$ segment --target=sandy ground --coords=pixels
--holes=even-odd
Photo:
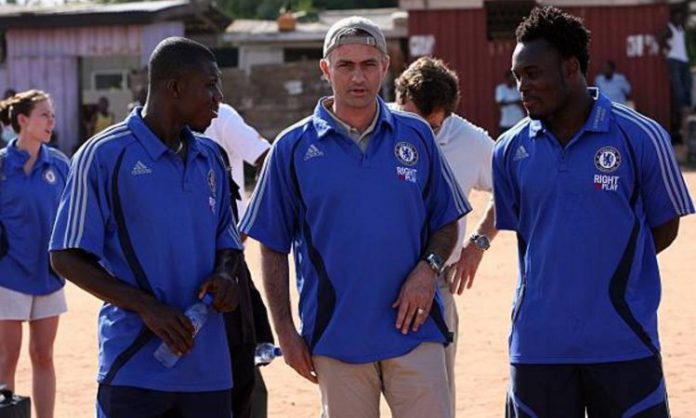
[[[460,328],[459,351],[457,357],[457,416],[474,418],[501,417],[507,382],[507,356],[506,349],[511,301],[516,274],[516,255],[514,234],[502,233],[496,239],[481,265],[474,287],[457,298],[461,321]],[[696,303],[692,302],[696,291],[696,215],[682,219],[680,235],[672,247],[659,257],[664,290],[660,312],[661,334],[668,388],[673,417],[684,418],[694,416],[696,393],[696,334],[693,330],[696,319]],[[97,353],[96,336],[96,315],[99,303],[96,299],[69,284],[67,290],[70,311],[62,317],[55,350],[58,381],[56,418],[85,418],[94,416],[95,377]],[[301,378],[280,360],[263,369],[269,392],[269,417],[318,417],[318,391],[315,386]],[[30,369],[25,340],[18,371],[17,392],[24,394],[30,393]],[[254,243],[250,243],[247,255],[252,271],[260,284],[258,246]],[[688,172],[686,176],[692,196],[696,197],[696,172]],[[487,198],[486,194],[474,194],[471,199],[475,208],[482,208]],[[471,219],[478,219],[481,212],[474,212]],[[387,408],[383,405],[384,416],[389,416]]]

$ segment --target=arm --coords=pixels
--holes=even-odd
[[[297,331],[291,313],[289,290],[289,271],[287,254],[281,253],[261,244],[262,275],[267,298],[274,326],[277,333],[285,362],[294,369],[302,376],[313,383],[317,383],[317,379],[309,350],[305,342]]]
[[[236,273],[239,263],[242,258],[242,251],[234,249],[223,249],[216,252],[216,263],[214,272],[201,286],[199,291],[198,298],[202,299],[207,292],[214,294],[213,308],[219,312],[227,312],[232,311],[238,307],[240,297],[239,290],[236,278]]]
[[[392,307],[398,309],[396,324],[396,328],[406,335],[410,326],[415,333],[426,320],[431,309],[435,292],[436,273],[425,261],[420,260],[408,276],[402,286],[398,297]],[[426,248],[425,254],[433,252],[443,260],[447,259],[451,253],[456,243],[458,232],[458,224],[456,220],[446,225],[431,235]]]
[[[462,294],[465,287],[468,289],[473,285],[474,278],[485,251],[477,247],[472,241],[467,238],[462,248],[459,260],[455,264],[455,271],[449,284],[451,293]],[[494,202],[491,200],[482,219],[477,228],[475,233],[484,235],[492,242],[498,231],[494,226],[495,214]]]
[[[677,236],[679,227],[679,216],[662,224],[651,229],[657,255],[658,254],[669,247]]]
[[[657,36],[657,40],[660,47],[662,51],[666,54],[669,50],[670,46],[669,47],[668,41],[672,36],[672,32],[668,25],[666,25],[663,31]]]
[[[135,287],[131,286],[111,275],[99,264],[94,256],[82,250],[76,249],[68,249],[51,252],[50,256],[52,268],[61,276],[66,278],[84,290],[104,301],[120,308],[134,312],[139,315],[143,322],[156,336],[160,338],[177,354],[187,353],[193,346],[193,333],[194,329],[189,319],[178,310],[162,303],[152,296]]]

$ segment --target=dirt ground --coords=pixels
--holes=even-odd
[[[461,321],[456,369],[457,375],[457,411],[459,417],[480,418],[501,417],[507,382],[507,339],[511,302],[516,275],[515,236],[510,233],[500,233],[483,260],[473,288],[457,298]],[[696,305],[693,301],[696,293],[696,216],[683,217],[678,240],[659,257],[663,286],[663,294],[660,312],[661,336],[668,389],[673,418],[694,417],[694,400],[696,396]],[[55,349],[58,379],[56,418],[85,418],[94,416],[95,380],[97,352],[96,332],[96,317],[99,301],[69,284],[67,290],[70,311],[62,317]],[[318,388],[300,377],[280,360],[263,369],[269,393],[269,417],[318,417]],[[29,394],[31,387],[31,375],[25,339],[18,375],[17,388],[20,394]],[[260,284],[258,247],[253,241],[246,252],[252,271]],[[696,172],[688,172],[686,178],[692,196],[696,197]],[[471,199],[475,208],[482,208],[487,198],[486,194],[474,194]],[[481,215],[477,210],[470,219],[475,220]],[[384,416],[389,416],[387,408],[383,405]]]

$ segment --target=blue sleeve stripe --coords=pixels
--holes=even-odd
[[[435,145],[436,149],[440,156],[441,164],[441,168],[445,179],[449,187],[454,199],[456,208],[462,214],[468,214],[472,209],[460,188],[456,180],[446,159],[440,150],[439,146]]]
[[[245,233],[248,233],[256,220],[263,196],[266,191],[269,176],[270,167],[273,163],[275,157],[276,145],[274,144],[271,149],[265,162],[258,182],[254,190],[250,199],[250,204],[247,208],[240,222],[239,230]]]
[[[79,246],[84,230],[84,225],[87,203],[87,178],[93,159],[96,150],[103,144],[111,140],[131,134],[125,124],[121,123],[113,126],[97,136],[93,137],[76,155],[71,169],[72,183],[68,208],[69,212],[65,232],[63,244],[63,248],[75,248]]]
[[[694,211],[693,205],[690,200],[686,186],[671,148],[671,142],[667,133],[654,121],[630,109],[618,104],[613,103],[614,113],[626,119],[642,129],[651,140],[656,152],[664,185],[668,195],[677,214],[680,215],[685,215]]]
[[[671,150],[671,142],[668,135],[657,123],[630,109],[619,109],[624,111],[626,118],[630,119],[640,126],[649,136],[656,151],[664,184],[676,212],[681,215],[686,214],[689,199],[685,186],[681,180],[681,175],[677,163]]]

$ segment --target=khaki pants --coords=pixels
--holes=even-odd
[[[449,394],[445,369],[443,345],[438,343],[422,343],[410,352],[402,356],[372,363],[358,364],[347,363],[323,356],[314,356],[313,361],[318,378],[322,405],[322,418],[379,418],[380,393],[383,393],[391,410],[393,418],[451,418]]]
[[[454,418],[456,415],[456,389],[454,368],[457,348],[458,338],[459,317],[454,298],[449,289],[446,278],[452,272],[452,268],[447,268],[437,281],[444,308],[443,316],[446,324],[450,332],[453,333],[453,340],[445,349],[445,363],[451,401],[451,416]]]

